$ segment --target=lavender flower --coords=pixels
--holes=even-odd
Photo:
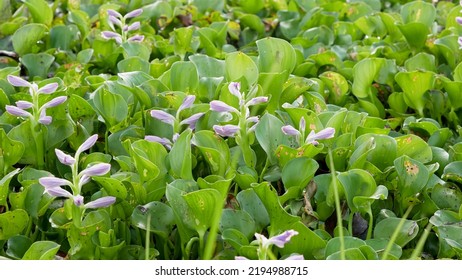
[[[142,14],[143,10],[141,9],[137,9],[128,13],[124,17],[118,12],[112,9],[108,9],[107,12],[110,26],[113,31],[103,31],[101,34],[104,39],[114,39],[119,45],[125,42],[141,42],[144,40],[144,36],[136,34],[130,37],[127,35],[131,32],[140,29],[141,23],[138,21],[128,24],[127,20],[138,16]],[[117,32],[115,25],[120,29],[120,33]]]
[[[55,107],[62,104],[67,100],[67,96],[61,96],[54,98],[41,106],[39,104],[39,95],[44,94],[50,94],[55,92],[58,87],[58,83],[50,83],[40,88],[35,83],[31,83],[21,78],[16,76],[8,75],[7,79],[11,85],[19,87],[28,87],[33,103],[25,100],[20,100],[16,102],[16,106],[10,105],[5,106],[6,111],[15,116],[26,118],[29,118],[32,122],[34,124],[40,123],[45,125],[49,125],[52,121],[52,117],[46,115],[46,109],[49,108]],[[32,109],[32,113],[26,111],[24,110]]]
[[[460,25],[462,25],[462,17],[456,17],[456,22]],[[462,49],[462,37],[459,37],[458,40],[459,45],[459,49]],[[462,6],[462,1],[460,1],[460,5]],[[462,10],[461,11],[462,13]]]
[[[316,133],[313,129],[305,139],[304,138],[306,127],[306,122],[304,118],[305,117],[301,117],[299,124],[299,128],[298,130],[292,126],[288,125],[281,127],[282,132],[287,135],[291,136],[295,136],[300,146],[300,138],[304,140],[304,144],[310,144],[317,145],[320,143],[316,140],[329,139],[335,136],[335,129],[330,127],[326,128]]]
[[[194,103],[196,97],[193,95],[187,95],[183,100],[182,104],[179,107],[175,115],[172,115],[164,111],[160,110],[151,110],[150,114],[152,117],[157,119],[172,126],[174,131],[174,135],[171,141],[168,139],[150,135],[145,136],[145,139],[152,142],[157,142],[163,145],[168,149],[170,149],[181,131],[181,125],[187,125],[190,129],[194,130],[198,121],[205,113],[197,113],[192,115],[185,119],[181,120],[181,112],[184,110],[192,107]]]
[[[111,167],[111,165],[107,163],[99,163],[88,167],[79,173],[79,176],[81,176],[85,175],[90,177],[95,176],[100,176],[104,175],[110,171]]]
[[[286,243],[288,243],[293,236],[298,235],[298,232],[293,230],[287,230],[281,234],[270,238],[271,239],[268,239],[264,236],[260,234],[256,233],[255,232],[255,236],[257,240],[263,247],[267,248],[271,245],[275,245],[280,248],[283,248]]]
[[[218,135],[225,137],[233,137],[239,132],[240,128],[239,126],[233,125],[225,125],[223,126],[219,125],[215,125],[214,124],[213,129]]]
[[[221,101],[215,100],[210,102],[210,108],[212,111],[221,112],[233,112],[238,114],[241,112],[235,108]]]

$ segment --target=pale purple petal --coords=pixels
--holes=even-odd
[[[197,113],[180,122],[180,125],[187,124],[193,130],[194,130],[197,122],[205,113]]]
[[[52,120],[52,118],[53,117],[44,115],[40,117],[38,121],[40,123],[44,125],[48,125],[51,124]]]
[[[54,188],[66,185],[68,185],[69,186],[73,184],[69,181],[64,179],[51,176],[47,177],[45,177],[39,178],[39,183],[46,188]]]
[[[12,85],[16,87],[31,87],[31,83],[19,77],[11,75],[8,75],[7,78],[8,82]]]
[[[102,37],[106,39],[115,39],[118,44],[122,44],[122,38],[120,34],[114,32],[108,31],[103,31],[102,33]]]
[[[462,17],[456,17],[456,22],[461,25],[462,25]]]
[[[336,129],[329,127],[327,128],[326,128],[317,133],[313,132],[315,131],[313,129],[308,136],[305,141],[306,144],[310,144],[311,143],[316,145],[318,143],[317,140],[328,139],[333,138],[335,134],[335,130]]]
[[[459,47],[460,45],[459,49],[462,49],[462,37],[459,37],[458,39]]]
[[[70,166],[74,164],[75,163],[75,159],[71,156],[67,154],[66,154],[60,150],[59,149],[55,149],[55,153],[58,159],[62,164]]]
[[[136,17],[142,14],[143,10],[144,9],[139,8],[141,9],[137,9],[130,12],[125,15],[124,18],[127,19]]]
[[[225,137],[232,137],[240,130],[239,126],[233,125],[226,125],[222,126],[218,125],[214,125],[213,128],[214,131],[219,135]]]
[[[60,187],[55,187],[51,188],[45,188],[45,192],[52,196],[57,197],[63,197],[72,198],[73,196],[70,192]]]
[[[247,105],[245,106],[250,106],[257,105],[259,104],[268,102],[268,97],[264,96],[260,96],[258,97],[253,98],[245,104]]]
[[[221,101],[215,100],[210,102],[210,108],[212,111],[221,112],[232,112],[239,113],[239,111],[235,108]]]
[[[101,176],[109,172],[111,168],[111,165],[107,163],[98,163],[94,165],[91,165],[93,166],[87,168],[80,172],[79,176],[85,176],[83,175],[90,176]]]
[[[94,146],[96,142],[98,139],[98,134],[95,134],[91,136],[85,141],[80,145],[76,152],[76,156],[85,151],[89,149],[93,146]]]
[[[179,133],[175,133],[172,137],[173,142],[175,143],[179,137],[181,135]]]
[[[84,197],[80,195],[75,196],[73,197],[74,203],[77,206],[82,206],[84,203]]]
[[[299,136],[300,134],[300,132],[292,126],[291,125],[288,125],[281,127],[282,132],[287,135],[294,136]]]
[[[157,137],[159,136],[148,135],[147,137],[146,135],[144,139],[151,142],[156,142],[161,144],[169,149],[171,149],[171,148],[173,144],[169,139],[165,138]]]
[[[269,244],[273,244],[280,248],[283,248],[286,243],[288,243],[293,236],[298,235],[298,232],[293,230],[287,230],[281,234],[270,238],[268,241]]]
[[[28,109],[33,107],[33,103],[27,101],[21,100],[16,102],[15,101],[16,106],[21,109]]]
[[[254,234],[254,235],[258,243],[263,247],[268,247],[270,244],[269,245],[268,240],[264,235],[257,233]]]
[[[85,208],[90,209],[106,207],[111,205],[116,202],[116,198],[111,196],[105,196],[107,197],[103,197],[90,202],[84,205]]]
[[[144,36],[142,35],[137,35],[139,34],[135,35],[127,39],[129,40],[126,41],[133,42],[142,42],[144,40]]]
[[[235,256],[235,260],[250,260],[248,258],[241,256]]]
[[[249,123],[257,123],[259,121],[259,117],[257,116],[252,116],[254,117],[250,117],[246,119],[246,122]]]
[[[120,27],[122,27],[123,24],[122,23],[117,17],[110,15],[109,17],[109,21],[114,24]]]
[[[193,104],[196,98],[196,96],[194,95],[187,95],[184,99],[178,110],[179,111],[181,111],[185,109],[190,108]]]
[[[112,9],[108,9],[107,12],[109,16],[117,17],[118,18],[122,18],[122,15],[118,12]]]
[[[140,27],[140,22],[138,21],[136,22],[135,22],[128,26],[127,31],[134,31],[139,29]]]
[[[152,117],[157,119],[163,122],[168,124],[173,125],[175,121],[175,117],[174,117],[168,113],[165,112],[161,110],[151,110],[151,112],[150,112]]]
[[[90,178],[89,176],[84,174],[80,179],[79,184],[79,189],[82,189],[80,188],[91,180],[91,176]]]
[[[61,96],[54,98],[48,102],[44,104],[41,108],[50,108],[55,107],[63,103],[67,100],[67,96]]]
[[[6,111],[12,115],[22,117],[31,117],[32,115],[28,112],[15,106],[10,105],[6,105],[5,107]]]
[[[291,254],[290,256],[285,259],[286,260],[304,260],[304,256],[299,254]]]
[[[242,98],[242,93],[240,91],[241,86],[239,82],[231,82],[228,86],[228,88],[231,94],[232,94],[238,98],[240,101]]]
[[[59,85],[57,84],[59,83],[50,83],[40,88],[37,92],[39,94],[49,94],[54,93],[57,89]]]

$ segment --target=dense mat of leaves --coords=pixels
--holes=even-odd
[[[462,67],[461,58],[462,15],[460,3],[448,1],[218,0],[101,1],[97,0],[48,1],[42,0],[0,0],[0,258],[18,259],[361,259],[419,259],[462,258]]]

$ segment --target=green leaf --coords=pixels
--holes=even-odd
[[[371,174],[364,170],[360,169],[351,169],[346,172],[340,173],[337,177],[344,189],[345,194],[349,208],[354,212],[359,212],[366,213],[371,209],[361,209],[357,207],[361,205],[354,204],[354,198],[359,197],[369,197],[373,195],[377,188],[376,182],[375,181]]]
[[[453,181],[458,183],[462,183],[462,161],[456,161],[449,163],[444,169],[442,179],[447,180]]]
[[[227,55],[225,59],[225,73],[227,81],[231,82],[236,81],[243,79],[247,81],[247,85],[253,85],[258,81],[259,73],[257,66],[251,58],[245,54],[241,52],[235,52]]]
[[[61,245],[51,241],[38,241],[34,243],[33,243],[28,250],[27,250],[22,259],[25,260],[53,260]]]
[[[223,139],[211,131],[205,130],[201,130],[194,134],[192,139],[192,143],[197,147],[198,147],[209,166],[213,174],[224,176],[229,167],[230,155],[229,147]]]
[[[262,148],[267,154],[268,158],[272,164],[276,164],[277,162],[276,152],[279,145],[284,144],[288,144],[288,137],[283,133],[281,129],[284,125],[278,118],[271,114],[267,113],[261,118],[256,127],[255,131],[255,135],[259,143]]]
[[[121,123],[127,118],[128,114],[128,106],[126,102],[122,96],[116,93],[112,93],[105,89],[99,89],[94,95],[93,100],[95,108],[104,119],[109,129]]]
[[[91,178],[103,187],[108,194],[109,196],[113,196],[117,198],[124,199],[127,197],[127,190],[123,183],[117,179],[105,177],[100,177],[96,176]]]
[[[18,55],[22,56],[28,53],[37,53],[40,49],[39,44],[41,40],[46,34],[48,30],[47,26],[43,24],[33,23],[22,26],[16,31],[11,38],[14,50],[18,53]]]
[[[236,198],[239,203],[241,209],[249,213],[255,222],[257,232],[261,232],[268,224],[269,226],[270,220],[266,209],[262,202],[253,189],[247,189],[241,191],[237,194]]]
[[[199,83],[199,79],[196,67],[195,67],[194,63],[190,62],[180,61],[182,62],[176,62],[172,65],[171,69],[170,80],[172,86],[171,89],[177,91],[181,91],[187,93],[192,93],[196,91]]]
[[[404,99],[407,105],[412,108],[417,110],[421,117],[423,115],[423,110],[425,106],[425,101],[424,94],[429,90],[433,88],[435,79],[435,74],[432,72],[428,72],[415,71],[411,72],[400,72],[395,76],[395,80],[403,90],[404,94]]]
[[[306,187],[308,183],[314,176],[320,165],[314,160],[310,158],[303,157],[293,159],[286,164],[282,171],[282,180],[284,184],[284,188],[287,190],[291,187],[296,187],[302,190]]]
[[[148,222],[151,231],[163,238],[167,238],[171,230],[171,228],[174,223],[174,213],[172,209],[167,205],[161,202],[155,201],[149,203],[145,205],[140,205],[135,208],[131,216],[131,223],[137,227],[147,231]]]
[[[374,229],[374,238],[377,239],[383,238],[386,239],[390,239],[394,232],[398,228],[398,224],[401,222],[401,218],[391,217],[379,221]],[[412,240],[416,237],[419,231],[419,226],[415,221],[409,220],[405,220],[404,224],[398,233],[395,243],[401,247],[403,247]]]
[[[22,155],[24,152],[25,148],[23,143],[9,138],[3,129],[0,129],[0,145],[1,149],[0,153],[0,157],[3,158],[4,164],[7,165],[2,167],[3,171],[7,167],[13,166],[15,164],[20,160]]]
[[[422,23],[429,29],[431,28],[435,20],[436,16],[436,11],[435,7],[431,3],[427,3],[423,1],[413,1],[406,4],[401,7],[401,11],[400,13],[404,23],[408,23],[415,22]]]
[[[21,209],[17,209],[15,210],[0,214],[0,240],[7,240],[11,237],[15,235],[20,234],[26,227],[29,221],[29,217],[26,211]]]
[[[8,195],[10,191],[10,185],[9,187],[10,182],[14,176],[20,172],[20,169],[18,168],[14,170],[5,175],[0,181],[0,205],[5,206],[7,205],[7,201]]]
[[[150,72],[150,66],[149,62],[139,57],[135,56],[133,56],[120,61],[117,65],[117,68],[119,72],[129,72],[138,71],[143,72],[149,74]]]
[[[166,164],[167,152],[165,148],[160,144],[155,142],[151,142],[144,140],[137,140],[129,145],[130,154],[134,162],[134,164],[139,174],[142,181],[145,182],[155,179],[166,174],[168,170]]]
[[[259,52],[258,60],[258,67],[261,73],[281,73],[285,72],[286,78],[287,79],[294,69],[296,65],[296,54],[294,49],[292,45],[283,39],[271,37],[266,38],[255,41]]]
[[[216,214],[215,211],[218,205],[221,205],[222,201],[220,192],[214,189],[204,189],[192,192],[182,195],[194,216],[194,221],[193,228],[198,232],[200,236],[203,236],[207,230],[211,226],[213,221]]]
[[[52,25],[53,19],[53,12],[47,1],[43,0],[25,0],[24,3],[27,6],[28,10],[32,17],[34,23],[39,23],[44,24],[50,27]]]
[[[420,162],[409,157],[405,155],[398,158],[394,161],[394,165],[398,175],[399,181],[398,188],[401,194],[402,200],[407,200],[412,198],[422,190],[425,186],[428,180],[430,175],[427,167]]]
[[[173,177],[189,180],[193,180],[192,169],[192,165],[191,142],[192,132],[189,128],[181,133],[177,140],[174,144],[168,156],[168,161],[169,159],[172,175]]]
[[[33,243],[31,239],[23,235],[16,235],[8,239],[7,245],[8,249],[7,248],[6,253],[7,255],[16,259],[22,259],[24,255],[29,248],[32,244]]]
[[[412,134],[408,134],[395,138],[397,145],[397,158],[403,155],[407,155],[411,158],[424,163],[430,162],[432,158],[432,153],[431,148],[424,140],[417,136]]]
[[[228,209],[224,209],[221,218],[219,228],[221,232],[230,229],[235,229],[237,230],[246,236],[247,240],[251,239],[256,231],[256,227],[255,222],[250,214],[245,211],[240,210]]]

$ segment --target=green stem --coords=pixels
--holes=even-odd
[[[221,203],[217,203],[215,209],[213,218],[207,239],[203,259],[207,260],[212,259],[214,251],[215,251],[217,234],[218,234],[218,229],[226,197],[222,197]]]
[[[75,205],[73,201],[72,202],[72,218],[74,225],[78,228],[82,227],[81,226],[82,220],[82,210],[80,206]]]
[[[151,214],[149,213],[148,212],[147,221],[146,235],[145,240],[145,260],[149,260],[150,241],[150,228]]]
[[[277,260],[277,258],[273,252],[269,249],[267,250],[267,254],[270,260]]]
[[[353,234],[353,225],[354,211],[353,213],[350,209],[348,224],[348,230],[350,234],[351,237]]]
[[[333,187],[334,191],[334,195],[336,210],[337,222],[338,232],[340,240],[340,256],[341,260],[345,260],[345,247],[344,238],[343,227],[342,212],[340,202],[337,180],[336,176],[334,163],[331,149],[329,147],[328,152],[328,153],[330,164],[330,168],[332,176]]]
[[[402,217],[397,227],[393,233],[382,256],[382,260],[386,260],[390,251],[391,251],[392,247],[396,240],[400,231],[404,224],[414,205],[412,204],[411,204],[406,211]]]
[[[187,257],[187,260],[189,260],[190,256],[191,248],[194,243],[200,240],[199,239],[198,237],[194,237],[192,238],[191,238],[189,242],[187,244],[185,250],[185,254],[183,255]]]
[[[31,126],[32,134],[35,140],[36,148],[36,157],[37,165],[38,169],[43,170],[45,166],[44,155],[44,140],[43,131],[41,128],[40,124],[35,124],[31,121]]]
[[[371,211],[368,212],[369,220],[368,230],[367,233],[366,240],[371,239],[372,235],[373,221],[373,215]]]
[[[264,174],[266,173],[268,166],[269,168],[270,163],[268,158],[267,157],[265,164],[265,165],[262,170],[260,174],[259,182],[263,182],[264,181],[263,177],[264,179]]]
[[[199,232],[199,259],[203,259],[204,251],[204,240],[205,232]]]
[[[412,260],[416,259],[420,259],[419,256],[420,256],[426,241],[431,230],[432,224],[430,223],[428,223],[424,230],[424,231],[415,248],[410,258]]]

